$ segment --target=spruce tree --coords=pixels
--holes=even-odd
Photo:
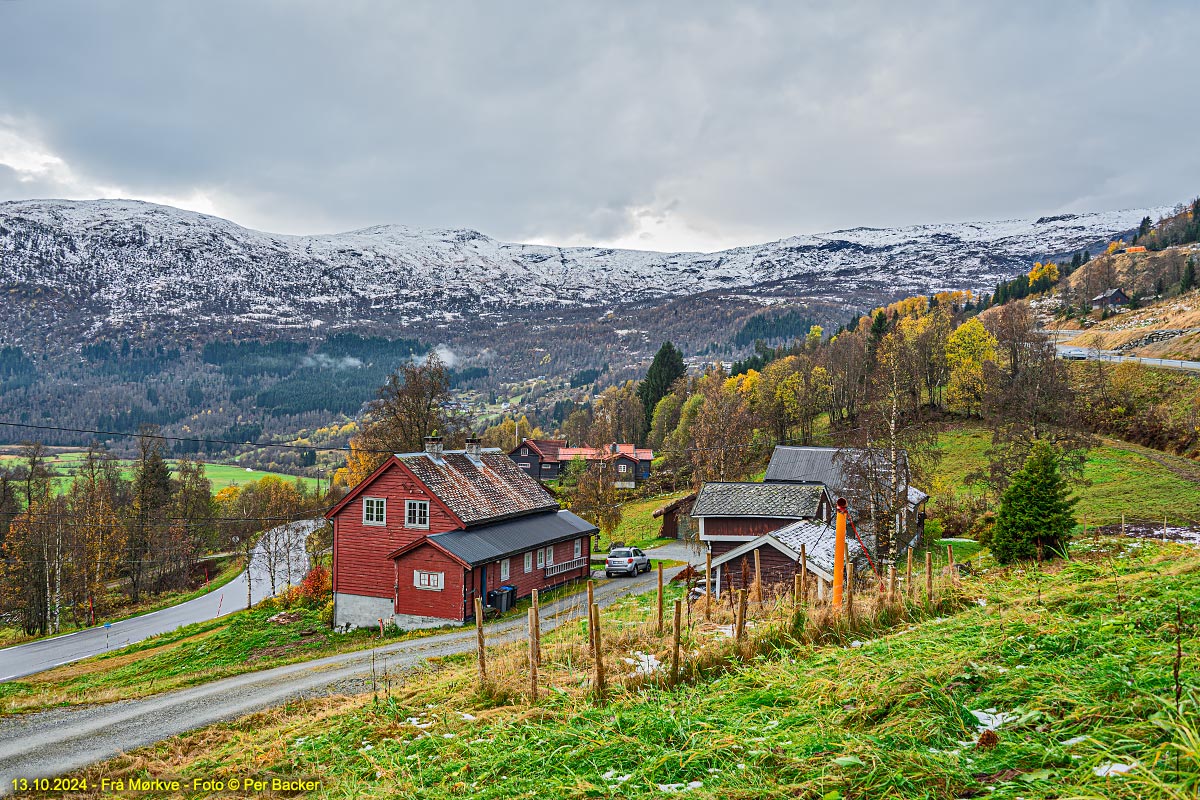
[[[1069,496],[1065,480],[1060,471],[1057,452],[1049,443],[1041,440],[1035,442],[1024,465],[1014,476],[1003,494],[990,544],[993,555],[1002,563],[1038,558],[1039,544],[1046,557],[1065,552],[1075,522],[1073,508],[1077,500]]]
[[[638,386],[637,393],[645,409],[646,421],[643,430],[643,437],[650,429],[654,410],[659,401],[670,392],[672,384],[687,372],[681,351],[667,340],[661,346],[654,358],[644,378]]]
[[[1180,293],[1186,292],[1195,287],[1196,283],[1194,258],[1189,257],[1184,270],[1180,283]]]

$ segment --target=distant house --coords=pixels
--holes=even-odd
[[[558,452],[567,445],[566,440],[556,439],[523,439],[519,445],[508,453],[509,457],[530,476],[540,480],[553,480],[559,477],[562,465]]]
[[[1095,297],[1091,301],[1091,308],[1094,310],[1100,310],[1107,307],[1125,305],[1130,302],[1130,298],[1118,287],[1107,291]]]
[[[827,489],[831,498],[844,497],[849,501],[851,516],[868,545],[874,548],[873,533],[870,529],[871,498],[862,496],[862,492],[854,486],[855,481],[849,476],[855,467],[876,456],[881,455],[880,451],[852,448],[776,446],[764,477],[764,483],[791,484],[819,484]],[[916,544],[924,533],[925,511],[928,495],[905,481],[907,500],[905,513],[896,526],[902,531],[900,552]]]
[[[399,454],[388,459],[325,515],[334,524],[333,559],[334,626],[373,627],[387,619],[404,629],[440,626],[473,618],[476,597],[491,605],[498,588],[512,585],[516,598],[590,575],[590,539],[598,529],[569,511],[563,511],[547,491],[499,449],[481,449],[478,439],[469,439],[464,451],[443,450],[440,438],[427,438],[424,452]]]
[[[649,479],[654,455],[652,450],[627,443],[615,443],[600,447],[567,447],[565,440],[547,439],[523,439],[521,443],[509,453],[509,457],[528,474],[540,480],[553,480],[558,478],[567,464],[574,459],[579,458],[589,465],[599,463],[612,468],[617,488],[634,488],[638,482]]]
[[[691,516],[691,512],[697,495],[695,491],[656,509],[651,517],[662,520],[659,534],[660,538],[674,538],[684,540],[694,539],[697,530],[695,522]]]
[[[825,586],[833,582],[836,530],[833,524],[819,520],[801,520],[745,542],[713,559],[714,592],[718,597],[731,590],[748,589],[753,584],[755,551],[758,552],[762,587],[780,586],[791,587],[801,568],[801,553],[803,548],[803,562],[811,576],[818,578],[817,591],[819,597],[824,596]],[[849,537],[847,543],[847,556],[857,572],[868,569],[869,563],[863,549],[853,537]]]
[[[698,538],[707,544],[709,551],[716,557],[767,534],[801,520],[828,522],[832,516],[833,504],[824,486],[817,484],[773,484],[750,482],[708,482],[702,486],[692,506],[691,515],[698,523]]]

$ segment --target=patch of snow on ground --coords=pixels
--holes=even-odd
[[[1131,771],[1139,765],[1136,761],[1130,764],[1109,762],[1104,764],[1099,765],[1093,768],[1094,775],[1101,777],[1109,777],[1126,773]]]
[[[662,668],[662,664],[653,654],[649,654],[639,651],[635,651],[632,658],[622,658],[625,663],[635,667],[633,675],[649,675],[658,671]]]
[[[981,711],[971,710],[970,713],[978,720],[977,730],[981,733],[985,731],[996,731],[1002,726],[1019,718],[1021,714],[1010,712],[998,712],[996,708],[991,708]]]

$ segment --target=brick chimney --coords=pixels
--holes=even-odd
[[[478,459],[481,454],[481,439],[476,437],[470,437],[465,440],[465,451],[466,455],[474,459]]]

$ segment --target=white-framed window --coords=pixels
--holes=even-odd
[[[414,570],[414,587],[421,590],[442,591],[444,587],[444,573],[419,570]]]
[[[405,527],[409,528],[424,529],[428,529],[429,525],[429,501],[407,500],[405,504]]]
[[[582,555],[582,547],[583,539],[575,539],[574,542],[574,553],[573,557],[578,560]]]
[[[554,546],[552,545],[544,548],[545,552],[545,560],[546,566],[552,566],[554,563]]]
[[[524,572],[527,573],[531,572],[533,568],[533,552],[528,552],[524,554]]]
[[[540,548],[536,551],[537,568],[542,569],[545,565],[545,553],[544,549]]]
[[[500,561],[500,581],[508,581],[510,577],[510,559],[506,558]]]
[[[528,448],[522,448],[521,451],[521,456],[528,456],[529,452]]]
[[[626,473],[630,470],[628,464],[620,463],[617,468],[619,473]]]
[[[542,471],[547,471],[551,469],[552,468],[552,464],[547,463],[543,463],[540,467]]]
[[[363,503],[363,525],[382,526],[386,524],[386,499],[380,498],[365,497]]]

